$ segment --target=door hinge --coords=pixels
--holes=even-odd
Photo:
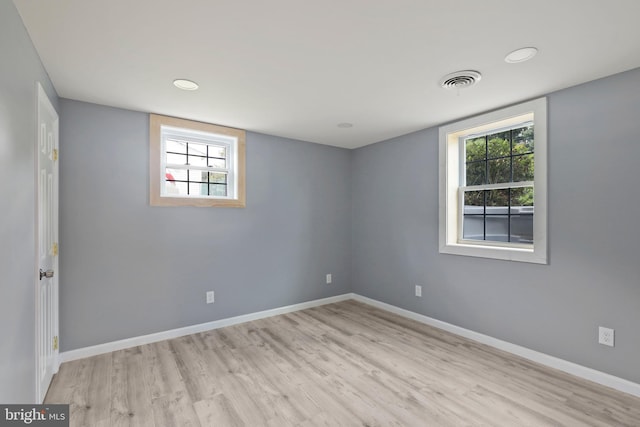
[[[56,242],[57,243],[53,243],[51,251],[53,256],[58,256],[59,251],[58,247],[58,243]]]
[[[53,349],[54,351],[58,350],[59,347],[58,336],[54,336],[53,339]]]
[[[58,149],[53,149],[53,153],[52,158],[53,156],[53,161],[57,161],[58,159]]]

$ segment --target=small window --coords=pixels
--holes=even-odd
[[[546,262],[546,99],[541,99],[444,126],[440,130],[440,252],[455,254],[540,263]]]
[[[245,207],[245,131],[215,125],[152,114],[150,118],[150,154],[151,188],[150,203],[154,206],[202,206]]]

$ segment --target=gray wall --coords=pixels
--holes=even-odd
[[[549,266],[438,254],[438,131],[433,128],[355,150],[352,159],[353,221],[352,275],[354,292],[463,327],[634,381],[639,383],[640,325],[640,232],[637,227],[640,202],[637,177],[640,166],[640,68],[549,95]],[[603,347],[596,342],[598,325],[614,328],[616,332],[616,348]],[[414,287],[417,283],[423,286],[423,298],[414,297]]]
[[[40,81],[56,107],[57,96],[39,59],[17,11],[10,0],[0,0],[0,88],[0,270],[1,274],[0,285],[0,403],[32,402],[35,398],[35,201],[36,88],[36,81]]]
[[[61,350],[64,351],[350,292],[350,154],[349,150],[252,133],[247,134],[247,207],[243,209],[226,208],[150,207],[148,201],[148,114],[61,99],[61,143],[60,306]],[[206,290],[215,290],[216,303],[205,305]],[[325,273],[333,273],[333,284],[325,284]]]
[[[640,237],[635,224],[640,205],[635,176],[640,156],[638,113],[640,109],[640,69],[549,95],[549,219],[550,265],[535,265],[438,254],[438,174],[437,129],[433,128],[349,152],[345,150],[252,133],[247,138],[247,209],[164,208],[148,206],[148,114],[65,100],[59,102],[12,1],[0,0],[0,201],[0,231],[0,321],[3,326],[0,347],[0,403],[33,401],[35,392],[35,291],[35,81],[41,81],[61,115],[61,347],[63,351],[354,291],[373,298],[640,383],[637,359],[640,349],[637,330],[640,325]],[[597,343],[597,325],[616,328],[616,348],[603,347]],[[216,304],[205,305],[204,292],[216,290]],[[423,285],[423,298],[412,296],[415,284]],[[334,284],[325,285],[324,274],[333,273]]]

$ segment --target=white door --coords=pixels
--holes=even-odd
[[[58,226],[58,115],[39,82],[37,88],[38,109],[37,120],[37,218],[36,231],[38,262],[36,276],[36,397],[38,404],[43,401],[54,374],[58,369]]]

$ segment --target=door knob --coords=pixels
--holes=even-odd
[[[40,279],[41,280],[44,278],[50,278],[54,277],[54,271],[52,270],[47,270],[46,272],[41,269],[40,269],[39,273]]]

